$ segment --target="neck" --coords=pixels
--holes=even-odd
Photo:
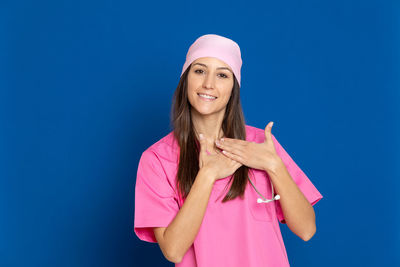
[[[203,115],[198,113],[192,112],[191,114],[193,125],[194,123],[195,132],[198,139],[201,132],[206,139],[213,141],[219,139],[224,136],[224,134],[222,128],[222,122],[224,114],[224,113],[215,114],[207,115]]]

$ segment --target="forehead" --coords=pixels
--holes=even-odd
[[[231,69],[230,66],[223,61],[215,57],[201,57],[203,58],[199,58],[193,61],[192,64],[193,65],[196,63],[198,63],[206,65],[207,67],[210,66],[210,67],[214,66],[217,68],[222,67],[226,68]]]

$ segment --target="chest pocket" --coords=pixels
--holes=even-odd
[[[274,215],[275,207],[275,201],[267,203],[258,203],[257,200],[259,198],[263,199],[257,192],[253,186],[252,186],[250,181],[248,181],[248,186],[247,190],[248,195],[247,199],[248,203],[248,207],[251,213],[255,220],[269,222],[267,221],[271,221]],[[250,178],[257,189],[266,199],[271,199],[272,192],[270,182],[266,172],[261,170],[251,169],[249,172]],[[253,175],[250,173],[253,172]]]

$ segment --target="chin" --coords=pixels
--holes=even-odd
[[[201,115],[208,115],[215,114],[219,112],[221,112],[221,110],[216,109],[212,108],[214,109],[200,109],[193,107],[192,108],[194,111],[195,109],[195,112]]]
[[[197,113],[201,115],[209,115],[215,113],[215,111],[211,110],[200,110],[196,109],[196,113]]]

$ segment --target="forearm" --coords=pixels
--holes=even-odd
[[[281,160],[277,160],[279,162],[273,170],[267,170],[268,173],[274,186],[275,191],[280,195],[280,200],[279,200],[284,216],[287,225],[294,233],[306,241],[310,239],[316,231],[315,220],[315,213],[313,208],[292,178]]]
[[[209,171],[201,168],[183,205],[173,220],[166,229],[164,233],[164,239],[168,246],[171,257],[181,260],[194,241],[201,225],[208,203],[215,179]]]

